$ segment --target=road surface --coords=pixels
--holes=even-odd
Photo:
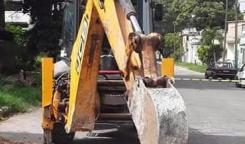
[[[237,89],[233,83],[223,82],[211,82],[189,81],[176,81],[175,85],[184,98],[188,110],[189,126],[189,144],[245,144],[245,89],[238,88]],[[204,74],[194,72],[181,68],[177,68],[176,73],[177,77],[188,77],[203,78]]]
[[[176,81],[175,85],[182,95],[185,101],[188,110],[189,128],[189,144],[245,144],[245,89],[235,88],[233,83],[219,82],[211,82],[189,81]],[[5,121],[0,123],[0,136],[15,141],[20,141],[36,143],[42,143],[42,130],[40,126],[41,113],[40,108],[30,113],[16,115]],[[138,144],[137,134],[132,124],[116,125],[104,125],[96,125],[98,130],[88,136],[84,133],[79,133],[76,135],[75,144],[84,144],[82,143],[91,144]],[[187,77],[204,78],[203,74],[184,69],[185,68],[176,67],[176,77]]]

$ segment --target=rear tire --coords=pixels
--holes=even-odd
[[[236,87],[241,88],[241,84],[238,83],[240,82],[237,82],[235,83]],[[238,77],[236,77],[235,80],[238,80]]]
[[[212,79],[217,79],[218,77],[219,76],[213,75],[212,74]]]
[[[205,73],[205,79],[209,79],[209,75],[208,77],[207,73]]]
[[[75,134],[74,132],[72,133],[67,134],[64,128],[64,124],[60,123],[54,123],[53,128],[52,130],[44,130],[44,144],[72,144]]]

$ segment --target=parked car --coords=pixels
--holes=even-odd
[[[207,69],[206,68],[205,77],[207,79],[211,77],[214,79],[219,78],[227,79],[225,78],[234,79],[236,77],[237,71],[233,66],[232,63],[228,62],[219,62],[209,65]]]
[[[239,70],[237,73],[236,77],[237,78],[235,79],[240,81],[236,82],[236,86],[239,87],[244,87],[245,85],[245,63]]]

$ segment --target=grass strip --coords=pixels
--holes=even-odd
[[[34,107],[39,105],[40,101],[40,93],[39,86],[25,86],[19,83],[15,80],[10,80],[6,77],[2,76],[0,76],[0,117],[5,117],[15,113],[22,112],[26,112],[33,108]]]
[[[198,72],[205,73],[205,72],[207,68],[207,66],[205,65],[201,65],[189,63],[181,62],[176,62],[176,65],[182,67],[186,68],[190,70]]]

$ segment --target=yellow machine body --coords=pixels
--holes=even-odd
[[[161,70],[162,76],[167,76],[171,78],[174,78],[174,70],[175,62],[174,58],[163,58],[162,61],[161,66]]]
[[[52,105],[53,89],[53,71],[54,67],[53,62],[53,58],[42,58],[42,112],[44,116],[43,117],[42,127],[45,129],[51,129],[52,127],[53,122],[50,117],[51,116],[50,111]]]
[[[59,90],[54,87],[53,73],[54,67],[52,58],[43,58],[42,63],[42,101],[43,121],[42,125],[44,130],[48,130],[49,133],[45,133],[46,144],[55,143],[54,140],[48,140],[53,135],[54,124],[59,123],[63,126],[66,133],[69,134],[79,131],[92,131],[100,113],[100,105],[101,97],[98,91],[98,78],[101,50],[105,35],[109,43],[119,69],[123,76],[121,81],[125,86],[125,100],[132,119],[136,127],[141,144],[161,144],[164,138],[165,144],[185,144],[187,141],[187,126],[184,103],[182,98],[169,82],[167,78],[159,77],[157,73],[156,57],[155,52],[161,40],[161,35],[154,33],[147,35],[135,31],[137,25],[135,26],[136,17],[132,18],[134,11],[130,6],[132,5],[130,1],[118,0],[107,0],[103,1],[97,0],[86,0],[86,7],[75,42],[74,43],[70,59],[70,67],[68,87],[68,100],[61,101],[62,95],[57,95]],[[174,62],[168,59],[162,63],[163,70],[163,74],[172,77],[174,72],[173,67]],[[165,135],[165,130],[172,130],[176,133],[173,135]],[[107,81],[106,83],[118,83],[118,81]],[[161,106],[157,103],[162,101],[166,103]],[[64,113],[59,112],[60,107],[66,112]],[[56,103],[60,100],[61,104]]]

